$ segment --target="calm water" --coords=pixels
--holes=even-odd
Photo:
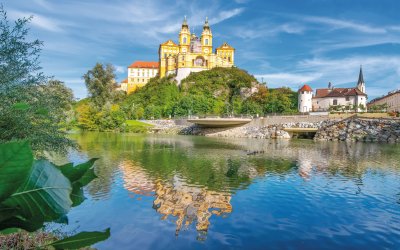
[[[145,136],[121,134],[89,133],[74,136],[82,150],[69,153],[69,161],[79,162],[95,156],[100,158],[96,165],[99,178],[86,189],[87,200],[80,206],[72,210],[69,215],[70,224],[62,230],[68,231],[99,230],[111,227],[111,238],[94,246],[100,249],[224,249],[228,248],[249,249],[400,249],[400,145],[328,143],[315,143],[311,141],[286,141],[212,138],[181,136]]]

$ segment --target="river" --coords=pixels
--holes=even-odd
[[[94,132],[70,135],[82,148],[69,152],[67,160],[78,163],[93,157],[101,158],[96,162],[96,172],[99,177],[85,189],[87,200],[80,206],[72,209],[68,215],[70,224],[61,228],[65,231],[74,232],[111,228],[111,238],[94,246],[99,249],[318,249],[400,249],[400,145],[371,143],[321,142],[307,140],[278,140],[215,138],[187,136],[164,136],[106,133]]]

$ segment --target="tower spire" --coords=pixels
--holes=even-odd
[[[207,27],[209,26],[208,17],[206,17],[204,26]]]
[[[185,14],[184,19],[182,25],[183,26],[188,26],[187,22],[187,18]]]
[[[363,74],[362,69],[362,65],[360,65],[360,70],[359,74],[358,83],[356,84],[360,84],[364,83]]]

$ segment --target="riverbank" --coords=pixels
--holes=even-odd
[[[377,142],[384,142],[393,143],[400,142],[400,120],[395,118],[366,118],[354,116],[344,119],[337,118],[333,119],[329,119],[325,117],[301,117],[299,116],[295,118],[291,117],[275,117],[271,119],[265,118],[257,118],[248,124],[238,127],[216,128],[206,128],[191,124],[183,120],[160,120],[144,121],[153,125],[152,133],[167,134],[194,135],[216,137],[251,138],[270,139],[289,139],[293,138],[293,134],[284,130],[288,128],[316,128],[317,132],[310,137],[310,132],[308,135],[310,139],[329,141],[354,141]],[[298,121],[292,122],[287,122],[291,118]]]

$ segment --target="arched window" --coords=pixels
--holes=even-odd
[[[205,45],[208,45],[209,43],[209,41],[207,37],[205,40]]]
[[[186,44],[187,42],[187,38],[185,36],[183,39],[183,44]]]

